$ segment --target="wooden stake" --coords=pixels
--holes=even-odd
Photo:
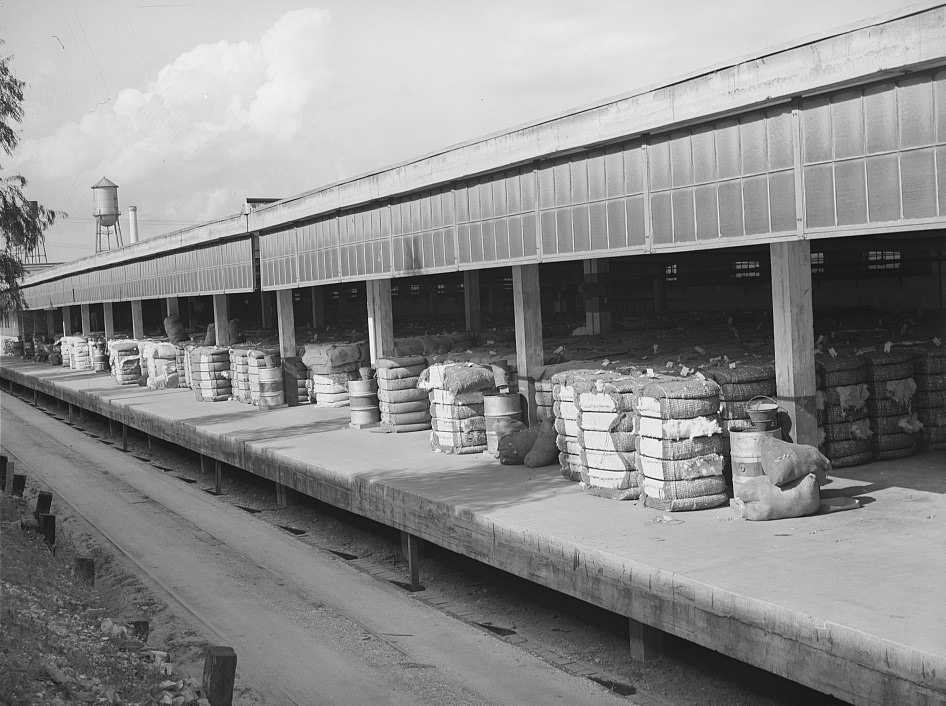
[[[420,551],[422,540],[410,533],[401,531],[402,551],[408,562],[410,584],[411,588],[415,589],[420,587],[419,573]]]
[[[50,513],[52,498],[52,493],[48,491],[40,491],[37,497],[36,506],[34,512],[34,518],[38,519],[40,514]]]
[[[237,660],[237,655],[231,647],[223,646],[208,646],[205,653],[205,659],[202,683],[202,688],[205,698],[210,702],[211,706],[232,706],[233,690]]]
[[[56,518],[55,514],[43,513],[38,516],[39,525],[39,529],[46,543],[50,548],[54,549],[56,542]]]
[[[222,465],[219,460],[215,460],[215,495],[222,495]]]
[[[8,463],[8,457],[5,455],[0,455],[0,493],[5,492],[6,490],[6,486]]]
[[[144,618],[138,618],[130,621],[130,625],[132,629],[132,636],[143,643],[147,643],[150,633],[150,624],[148,619]]]
[[[26,473],[18,473],[14,472],[12,476],[11,493],[14,497],[18,497],[22,498],[25,489],[26,479]],[[10,465],[12,466],[12,461]]]
[[[660,658],[663,653],[663,641],[664,633],[660,630],[633,619],[629,618],[630,653],[633,659],[643,662],[650,662]]]

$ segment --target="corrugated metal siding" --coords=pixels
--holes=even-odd
[[[395,275],[429,273],[455,270],[457,266],[456,249],[456,222],[453,190],[446,189],[425,192],[405,198],[394,200],[386,210],[390,219],[391,267]],[[383,263],[384,252],[378,254]]]
[[[946,84],[946,70],[933,73],[914,75],[824,97],[810,98],[801,103],[801,124],[806,226],[813,229],[898,222],[946,217]]]
[[[448,216],[455,215],[456,249],[451,251],[449,236],[444,238],[445,259],[454,257],[459,265],[484,264],[491,265],[534,261],[538,255],[537,234],[535,172],[530,168],[521,168],[458,183],[454,189],[452,205],[445,192],[440,203],[454,206],[453,212],[444,211],[444,225],[449,226]]]
[[[259,239],[261,284],[264,290],[295,286],[298,281],[297,254],[297,244],[299,228],[290,228],[285,230],[261,235]]]
[[[340,276],[338,219],[334,215],[299,228],[297,240],[299,283],[303,285],[312,285],[340,281]]]
[[[254,291],[252,241],[247,238],[198,249],[194,251],[196,264],[198,289],[201,294]]]

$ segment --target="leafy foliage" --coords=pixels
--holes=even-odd
[[[19,283],[25,273],[23,258],[37,251],[43,245],[45,232],[61,214],[27,199],[23,192],[28,183],[25,177],[18,175],[0,176],[0,232],[2,239],[0,250],[0,311],[22,309],[23,303]],[[14,75],[10,67],[10,57],[2,57],[0,61],[0,146],[7,155],[11,155],[20,141],[15,125],[23,121],[23,91],[25,83]]]

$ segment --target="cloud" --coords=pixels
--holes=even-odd
[[[50,136],[23,140],[12,158],[9,169],[27,175],[37,191],[74,194],[73,203],[51,205],[81,212],[92,207],[88,187],[104,175],[150,200],[164,197],[164,204],[152,203],[149,210],[158,216],[192,220],[209,219],[239,211],[239,193],[258,187],[263,154],[293,153],[292,141],[301,133],[314,97],[327,86],[331,76],[324,49],[330,18],[328,11],[314,8],[289,12],[274,23],[256,42],[218,42],[198,45],[159,70],[147,86],[124,88],[113,99],[77,120],[62,125]],[[180,197],[158,181],[171,179],[186,190]]]

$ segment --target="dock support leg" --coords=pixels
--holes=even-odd
[[[663,653],[663,641],[664,633],[659,630],[629,617],[629,646],[632,659],[643,662],[649,662],[660,658]]]
[[[115,435],[114,434],[114,420],[110,418],[108,420],[108,426],[109,436]]]
[[[215,460],[214,465],[215,482],[214,489],[216,495],[222,495],[222,464],[220,460]]]
[[[146,434],[149,455],[152,451],[152,435],[148,434]]]
[[[278,508],[284,508],[288,507],[288,487],[281,483],[277,482],[275,483],[276,497],[276,504]]]
[[[420,558],[420,551],[422,540],[408,532],[401,531],[402,551],[408,563],[410,587],[415,589],[420,587],[420,574],[419,570]]]
[[[35,407],[38,407],[38,392],[35,388],[33,391],[33,403]]]
[[[124,423],[122,423],[122,449],[124,452],[128,452],[128,438],[127,425]]]
[[[68,422],[71,426],[73,423],[73,406],[70,402],[68,405],[67,403],[68,411]]]

